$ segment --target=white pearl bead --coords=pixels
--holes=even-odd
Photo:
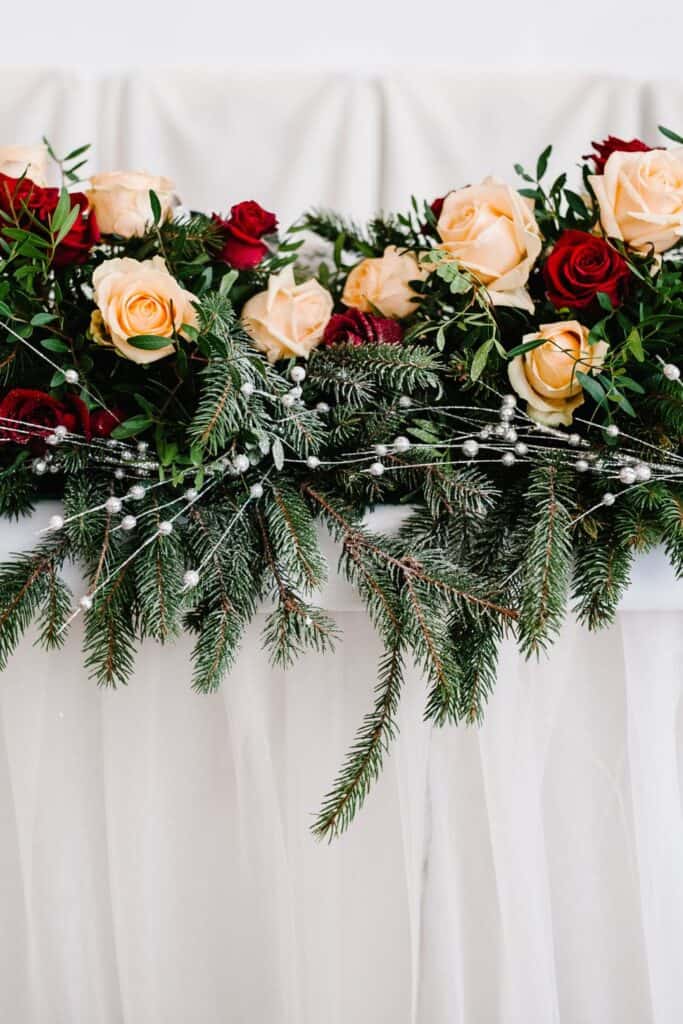
[[[192,589],[196,587],[200,580],[199,572],[195,570],[187,570],[184,575],[183,579],[184,587],[187,589]]]
[[[575,470],[580,473],[587,472],[589,468],[589,463],[584,459],[577,459],[574,465]]]
[[[388,453],[388,449],[387,445],[383,444],[375,444],[374,447],[374,452],[377,456],[381,457],[385,457]]]
[[[513,419],[515,415],[515,411],[514,408],[507,406],[502,406],[499,412],[499,417],[501,421],[507,422]]]
[[[133,452],[128,449],[124,449],[121,454],[122,460],[126,462],[132,462],[135,456]]]
[[[505,433],[504,438],[507,442],[513,443],[517,441],[518,436],[517,432],[514,428],[510,427]]]
[[[619,435],[620,431],[619,427],[615,424],[609,424],[605,429],[606,435],[611,438],[615,438]]]
[[[395,438],[393,442],[393,448],[396,452],[403,453],[407,452],[411,448],[411,443],[407,437],[400,435]]]
[[[581,439],[580,435],[576,433],[573,433],[568,436],[567,440],[569,445],[573,447],[577,447],[581,444]]]
[[[370,474],[376,477],[381,477],[384,473],[385,469],[384,465],[380,462],[375,462],[370,465],[369,470]]]
[[[491,437],[491,432],[489,427],[483,427],[479,432],[478,437],[482,440],[487,440]]]
[[[313,470],[317,469],[320,465],[320,460],[318,456],[314,455],[309,455],[306,460],[306,464],[308,468]]]
[[[121,511],[122,505],[121,499],[115,496],[111,496],[105,503],[105,507],[108,512],[112,514],[115,514]]]
[[[74,369],[67,369],[64,374],[65,379],[69,384],[74,384],[78,383],[79,377],[78,372]]]
[[[515,444],[515,451],[517,455],[522,456],[526,456],[528,453],[528,447],[526,443],[520,441]]]
[[[158,529],[158,533],[163,536],[169,536],[173,531],[173,523],[169,521],[163,521],[159,523]]]
[[[88,595],[83,595],[79,601],[79,605],[82,610],[87,611],[91,609],[93,603],[92,598]]]
[[[60,515],[51,515],[48,526],[51,531],[55,531],[59,530],[63,527],[64,523],[63,517]]]
[[[193,501],[197,498],[198,494],[198,490],[193,487],[185,489],[183,497],[189,502]]]
[[[297,384],[301,383],[305,380],[306,376],[306,371],[304,367],[298,365],[294,366],[290,372],[290,377],[293,382]]]
[[[239,454],[234,457],[232,463],[233,467],[237,473],[245,473],[250,467],[249,457],[244,454]]]
[[[134,530],[138,523],[137,519],[133,516],[124,516],[121,522],[121,528],[124,530]]]
[[[641,463],[636,466],[635,469],[636,479],[640,482],[646,482],[650,480],[652,475],[650,467],[648,465]]]
[[[466,458],[475,458],[479,451],[479,445],[477,441],[473,439],[466,439],[462,445],[462,451]]]
[[[512,452],[506,452],[502,455],[501,460],[502,464],[507,467],[510,467],[515,464],[516,460],[515,454]]]
[[[44,475],[48,467],[46,461],[38,458],[33,461],[32,465],[32,469],[35,475]]]
[[[404,409],[412,407],[412,399],[406,395],[402,395],[399,399],[399,407]]]
[[[138,453],[142,454],[146,453],[149,447],[149,443],[145,441],[141,441],[137,443],[137,449]]]
[[[665,364],[663,368],[663,373],[668,380],[674,381],[679,379],[681,371],[676,365],[672,364]]]
[[[119,480],[123,479],[125,475],[125,471],[121,468],[119,467],[114,470],[114,475],[115,479]]]
[[[68,435],[68,430],[66,426],[62,425],[58,425],[55,429],[55,434],[60,438],[64,438]]]
[[[626,466],[619,470],[619,479],[623,484],[628,485],[635,483],[636,479],[636,471],[630,467]]]
[[[316,411],[322,414],[327,414],[330,410],[329,404],[323,401],[319,401],[316,406]]]
[[[48,435],[46,439],[45,439],[47,444],[52,447],[58,445],[60,440],[56,433]]]
[[[241,394],[247,398],[254,394],[255,388],[254,384],[250,381],[245,381],[240,388]]]
[[[140,484],[135,484],[129,489],[128,494],[129,497],[135,500],[140,500],[145,497],[146,490],[144,486]]]
[[[294,395],[290,392],[285,394],[281,397],[281,401],[282,405],[286,408],[290,408],[294,405],[295,399]]]
[[[502,405],[506,407],[513,408],[516,406],[517,400],[516,396],[512,394],[506,394],[502,396]]]
[[[610,492],[606,492],[602,497],[602,504],[606,506],[612,506],[615,502],[616,499],[614,494]]]
[[[296,400],[300,399],[303,393],[301,387],[297,385],[290,390],[289,394]]]
[[[259,483],[254,483],[250,488],[250,494],[251,498],[258,499],[262,497],[264,492],[263,484]]]

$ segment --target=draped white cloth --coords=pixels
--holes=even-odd
[[[648,559],[611,629],[592,636],[569,620],[553,653],[538,663],[524,663],[510,646],[502,653],[499,683],[483,728],[433,730],[423,723],[424,683],[411,674],[400,712],[401,733],[384,774],[351,832],[330,847],[314,843],[306,829],[370,701],[379,647],[352,594],[334,575],[323,602],[334,611],[346,637],[334,657],[307,657],[288,675],[271,669],[261,651],[257,621],[246,636],[238,666],[219,694],[202,698],[189,691],[188,641],[171,648],[143,647],[131,686],[118,692],[99,691],[81,669],[78,626],[61,654],[47,656],[25,640],[0,685],[0,1019],[19,1024],[466,1024],[679,1024],[683,1016],[683,823],[680,794],[683,592],[658,559]],[[0,141],[32,141],[45,132],[61,152],[92,138],[97,167],[142,166],[174,177],[188,206],[222,209],[243,198],[257,198],[288,222],[306,205],[330,204],[358,215],[404,203],[411,192],[428,197],[490,172],[509,176],[513,160],[530,163],[549,140],[557,143],[557,166],[568,164],[606,133],[653,139],[657,122],[678,127],[683,87],[548,73],[522,76],[422,72],[373,78],[315,74],[167,70],[87,78],[63,72],[3,70],[0,74]],[[27,545],[49,512],[43,507],[29,523],[0,526],[2,554]]]

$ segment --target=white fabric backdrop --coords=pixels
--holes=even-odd
[[[314,844],[306,828],[371,698],[377,647],[363,615],[339,582],[326,595],[348,638],[334,658],[308,657],[288,676],[269,669],[260,650],[258,623],[248,634],[237,669],[219,695],[198,698],[188,689],[187,644],[166,650],[146,645],[128,690],[99,692],[79,668],[78,629],[61,655],[47,657],[24,642],[0,686],[0,1019],[23,1024],[409,1024],[680,1024],[683,1014],[680,951],[683,947],[680,670],[683,647],[683,594],[656,562],[646,564],[613,629],[592,637],[569,622],[552,656],[539,664],[525,664],[507,647],[484,728],[434,731],[422,724],[424,685],[412,676],[401,709],[401,733],[387,770],[351,832],[331,847]],[[558,163],[569,163],[607,132],[653,139],[656,122],[681,128],[683,87],[549,73],[521,76],[431,73],[381,77],[172,70],[83,78],[69,72],[0,71],[0,141],[32,141],[45,131],[62,151],[92,138],[98,167],[142,166],[174,176],[188,205],[221,209],[252,195],[289,221],[307,204],[333,204],[359,216],[493,172],[504,175],[515,160],[532,161],[547,141],[556,141]],[[29,541],[46,509],[31,524],[0,528],[3,553]]]

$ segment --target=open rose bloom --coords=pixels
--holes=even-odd
[[[598,202],[602,229],[608,237],[623,240],[631,249],[645,251],[651,248],[659,254],[679,243],[683,235],[683,147],[670,150],[657,149],[645,152],[613,152],[606,161],[603,174],[590,176],[590,181]]]
[[[154,191],[160,203],[162,220],[169,220],[177,203],[174,182],[168,178],[150,175],[142,172],[131,172],[118,171],[92,175],[88,199],[95,212],[100,230],[104,234],[128,238],[142,236],[153,221],[153,216],[149,192]]]
[[[539,332],[526,335],[523,339],[524,343],[544,339],[542,344],[512,359],[508,365],[508,375],[515,392],[527,402],[527,414],[538,422],[553,426],[571,424],[573,411],[584,402],[582,386],[576,376],[577,370],[585,374],[600,372],[608,347],[606,342],[588,345],[589,330],[575,320],[541,325]]]
[[[24,177],[40,187],[47,186],[48,160],[47,146],[37,145],[27,146],[15,144],[0,146],[0,173],[16,179]]]
[[[529,275],[541,251],[541,234],[533,212],[533,203],[506,184],[489,177],[480,185],[469,186],[449,193],[443,201],[436,228],[442,241],[440,248],[485,286],[493,305],[518,307],[533,313],[533,303],[526,289]]]
[[[342,297],[342,303],[366,313],[379,312],[385,317],[402,319],[415,312],[419,296],[411,286],[411,282],[425,280],[428,271],[421,267],[414,253],[401,251],[395,246],[387,246],[382,257],[364,259],[349,273]]]
[[[294,356],[307,358],[311,351],[321,343],[333,310],[332,295],[315,280],[309,280],[297,285],[291,265],[278,274],[270,276],[267,290],[257,293],[245,305],[242,312],[242,322],[257,348],[266,354],[271,363],[283,358]]]
[[[176,334],[182,334],[185,326],[197,326],[197,316],[194,306],[195,296],[183,289],[168,271],[164,260],[157,256],[150,260],[140,261],[127,257],[108,260],[99,266],[93,274],[94,299],[98,309],[92,314],[91,333],[98,344],[113,346],[120,355],[140,364],[153,362],[173,353],[173,344],[152,350],[140,349],[130,344],[128,338],[145,335],[171,339]]]

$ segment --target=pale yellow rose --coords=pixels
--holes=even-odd
[[[399,250],[396,246],[387,246],[382,257],[365,259],[350,271],[342,296],[342,303],[366,313],[378,311],[385,317],[401,319],[416,311],[418,294],[410,286],[411,281],[425,280],[428,270],[421,267],[415,254]]]
[[[608,347],[607,343],[602,341],[590,346],[588,342],[589,330],[577,321],[562,321],[541,326],[538,332],[524,336],[523,343],[545,338],[544,343],[512,359],[508,365],[508,375],[515,392],[527,402],[527,413],[533,420],[548,425],[571,425],[573,410],[584,403],[583,390],[575,375],[577,370],[585,374],[600,372]]]
[[[442,241],[441,248],[485,286],[494,305],[519,307],[533,313],[533,303],[525,287],[534,264],[540,253],[542,245],[540,230],[534,216],[532,202],[504,183],[490,177],[481,184],[469,186],[454,191],[446,195],[436,228]]]
[[[126,238],[142,236],[154,219],[149,195],[150,190],[156,193],[160,203],[162,221],[171,219],[174,207],[178,204],[174,182],[165,177],[157,177],[141,172],[118,171],[92,175],[91,186],[87,194],[92,208],[95,212],[100,231],[104,234],[113,234]]]
[[[243,324],[259,350],[265,353],[271,363],[279,359],[294,356],[307,358],[311,351],[319,345],[333,309],[332,295],[316,281],[312,279],[297,285],[290,265],[278,274],[269,277],[267,290],[256,294],[245,305],[242,312]]]
[[[622,240],[632,249],[645,250],[653,246],[655,253],[661,253],[679,243],[683,234],[683,147],[670,150],[654,150],[647,152],[613,152],[606,162],[603,174],[591,176],[590,181],[599,205],[601,225],[606,236]]]
[[[21,145],[6,145],[0,147],[0,172],[14,178],[20,178],[24,176],[40,187],[46,187],[47,183],[48,159],[48,152],[46,146],[42,145],[25,146]]]
[[[184,326],[197,326],[197,315],[193,303],[197,298],[182,288],[169,272],[163,259],[157,256],[149,260],[139,261],[128,257],[111,259],[98,266],[93,275],[94,300],[100,313],[93,313],[91,332],[96,342],[113,346],[119,354],[137,363],[150,363],[173,353],[175,349],[172,344],[153,350],[140,349],[128,343],[129,338],[141,335],[152,335],[163,338],[171,338],[174,334],[183,334]]]

